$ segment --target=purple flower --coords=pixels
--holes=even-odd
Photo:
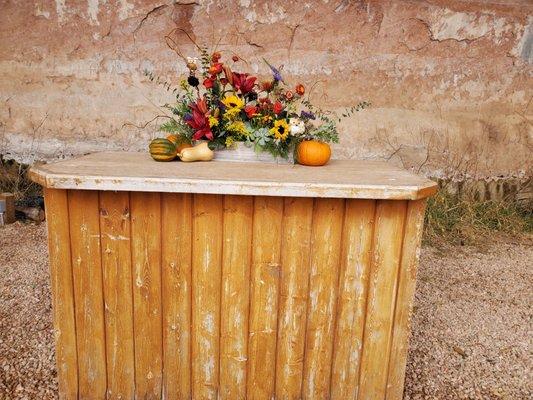
[[[263,58],[263,59],[267,65],[268,65],[272,72],[274,81],[278,82],[280,81],[284,83],[283,79],[279,70],[266,61],[267,60]]]
[[[187,113],[183,116],[183,120],[185,121],[189,121],[192,120],[193,116],[192,118],[192,114],[188,113]]]
[[[314,113],[302,110],[301,113],[301,118],[306,119],[315,120],[316,118],[315,114]]]

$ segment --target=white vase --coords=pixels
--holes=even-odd
[[[258,162],[278,164],[294,164],[294,159],[291,153],[287,159],[280,157],[275,157],[267,152],[255,152],[253,146],[246,146],[244,142],[237,142],[230,148],[215,150],[214,160],[219,161],[246,162]]]

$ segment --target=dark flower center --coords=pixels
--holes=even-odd
[[[282,126],[279,126],[278,129],[278,133],[283,134],[284,134],[285,130],[286,129]]]

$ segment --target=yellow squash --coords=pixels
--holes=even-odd
[[[181,149],[183,150],[177,155],[181,160],[185,162],[200,161],[211,161],[214,157],[214,153],[208,146],[208,142],[204,142],[193,147]]]

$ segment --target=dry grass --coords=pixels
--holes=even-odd
[[[474,244],[496,231],[512,235],[529,234],[533,233],[533,210],[531,201],[519,203],[513,200],[486,200],[482,201],[476,200],[474,196],[466,195],[459,196],[451,194],[444,189],[438,192],[435,196],[429,199],[426,215],[424,239],[425,243],[435,245],[440,243],[463,244]]]
[[[17,201],[32,197],[40,196],[42,193],[41,187],[27,178],[28,165],[20,164],[12,160],[5,160],[0,154],[0,193],[5,192],[13,193]]]

